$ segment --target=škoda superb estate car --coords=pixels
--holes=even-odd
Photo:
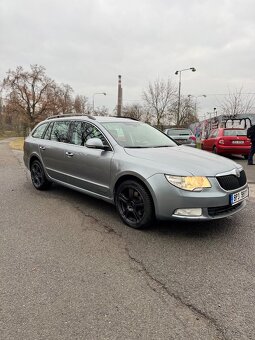
[[[61,115],[49,118],[37,125],[24,142],[24,160],[26,167],[30,170],[33,186],[39,190],[48,189],[53,182],[79,191],[114,204],[122,220],[129,226],[135,228],[142,228],[151,224],[154,218],[162,220],[178,219],[195,220],[210,220],[226,217],[238,212],[246,205],[245,200],[248,195],[248,188],[245,173],[241,166],[231,160],[200,150],[177,144],[168,136],[147,124],[127,118],[115,117],[70,116]]]

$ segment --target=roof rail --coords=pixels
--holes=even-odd
[[[72,117],[79,116],[83,116],[93,120],[97,120],[96,119],[94,116],[83,114],[60,114],[56,115],[53,115],[46,118],[46,120],[48,120],[58,118]]]
[[[132,117],[126,116],[115,116],[111,115],[111,116],[108,117],[119,118],[124,118],[133,120],[138,121],[140,120]]]

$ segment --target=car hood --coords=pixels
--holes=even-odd
[[[157,168],[159,173],[166,173],[174,175],[183,175],[205,176],[209,177],[232,170],[235,168],[240,168],[240,165],[227,158],[204,151],[186,146],[177,146],[175,147],[149,148],[134,149],[130,148],[125,148],[125,152],[129,155],[143,160],[149,161],[153,163],[153,169]],[[143,162],[145,166],[147,165]]]

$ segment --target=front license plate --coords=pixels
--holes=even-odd
[[[246,198],[248,197],[249,193],[248,188],[245,189],[240,191],[236,193],[230,195],[230,204],[233,205],[234,205],[240,202]]]

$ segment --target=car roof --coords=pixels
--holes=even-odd
[[[90,121],[96,121],[100,123],[107,122],[125,122],[129,121],[131,122],[138,121],[138,120],[131,118],[127,117],[111,116],[101,116],[81,115],[76,115],[68,114],[64,114],[62,115],[51,116],[46,119],[47,120],[51,121],[66,120],[80,120],[85,121],[83,120]]]

